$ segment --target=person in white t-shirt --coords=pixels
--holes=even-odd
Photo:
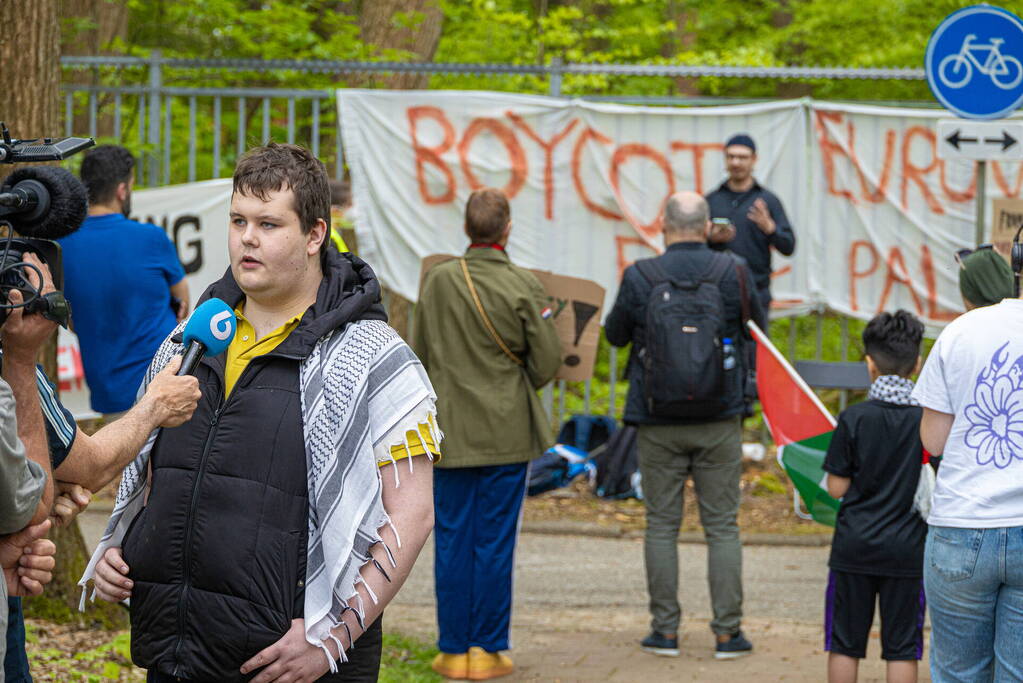
[[[930,660],[932,680],[938,683],[949,681],[1023,681],[1023,299],[1005,299],[1000,303],[970,311],[950,323],[940,335],[927,360],[912,396],[924,407],[920,436],[927,451],[943,455],[934,493],[924,563],[925,590],[931,611],[932,637]]]

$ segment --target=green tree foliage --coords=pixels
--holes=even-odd
[[[570,63],[686,64],[920,67],[929,34],[944,16],[973,0],[677,0],[438,0],[444,16],[434,61],[468,63],[550,64],[555,59]],[[127,3],[127,28],[106,46],[111,53],[146,56],[159,49],[166,57],[414,61],[419,57],[403,49],[366,43],[360,23],[367,0],[96,0],[100,6]],[[809,95],[824,99],[932,101],[922,81],[786,81],[771,79],[633,77],[567,74],[560,89],[564,95],[691,95],[750,99]],[[387,74],[314,73],[283,70],[264,72],[164,68],[163,83],[180,87],[262,87],[328,90],[338,87],[393,87]],[[223,101],[221,167],[214,170],[211,135],[204,135],[195,152],[196,179],[224,174],[234,164],[239,116],[244,119],[246,134],[242,147],[262,141],[263,100],[249,97],[240,111],[235,100]],[[431,75],[425,87],[437,89],[483,89],[538,93],[550,92],[550,79],[540,75]],[[123,97],[120,139],[136,151],[159,155],[161,150],[146,147],[148,115],[138,96]],[[188,180],[189,141],[181,133],[190,114],[187,98],[173,98],[170,181]],[[124,86],[148,83],[146,68],[110,68],[65,72],[67,81]],[[335,151],[333,100],[325,98],[319,101],[322,155],[330,160]],[[278,97],[270,103],[269,134],[275,139],[287,138],[287,103]],[[96,25],[95,17],[66,16],[63,20],[65,46]],[[311,102],[299,101],[294,140],[311,145]],[[100,95],[100,138],[117,138],[109,112],[114,96]],[[415,29],[425,20],[421,12],[398,8],[389,19],[394,26]],[[197,98],[196,126],[206,134],[212,128],[212,97]],[[79,93],[74,101],[76,133],[87,124],[88,97]]]

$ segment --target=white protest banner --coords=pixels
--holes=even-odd
[[[185,271],[193,309],[196,300],[208,286],[223,276],[229,265],[227,237],[232,180],[228,178],[136,191],[132,194],[132,219],[152,223],[162,227],[174,244]],[[58,371],[61,400],[78,420],[99,416],[91,411],[77,337],[71,332],[60,328],[58,343]],[[73,315],[77,302],[71,301]],[[117,302],[104,302],[113,305]]]
[[[345,152],[352,176],[360,254],[373,266],[386,286],[415,302],[421,259],[438,252],[461,253],[468,242],[462,230],[465,201],[474,189],[487,185],[503,188],[511,200],[513,228],[508,251],[512,260],[520,266],[593,281],[606,288],[605,314],[613,300],[624,267],[636,259],[656,254],[663,248],[658,218],[669,194],[685,188],[707,193],[724,180],[723,141],[736,132],[749,132],[758,143],[758,179],[780,196],[798,236],[803,225],[802,206],[807,192],[805,110],[800,101],[712,108],[637,107],[503,93],[443,91],[340,90],[339,97]],[[806,302],[806,269],[776,256],[775,298],[794,307]]]
[[[801,247],[810,252],[809,295],[833,310],[866,319],[881,311],[904,308],[924,319],[933,330],[957,316],[963,309],[958,287],[958,266],[953,257],[956,250],[973,247],[977,178],[974,162],[945,160],[937,155],[936,122],[947,114],[941,110],[856,106],[815,102],[811,103],[813,171],[807,179],[811,189]],[[997,197],[1019,197],[1023,179],[1020,162],[993,162],[988,163],[987,201]]]
[[[429,253],[462,251],[467,242],[462,230],[464,204],[471,190],[486,184],[503,188],[511,199],[513,226],[509,255],[520,265],[593,280],[607,289],[605,312],[613,301],[623,267],[660,249],[657,218],[669,193],[678,189],[713,190],[724,178],[721,144],[732,132],[749,132],[758,143],[757,179],[782,199],[798,240],[793,259],[774,257],[774,315],[824,307],[866,320],[882,310],[906,308],[924,319],[933,331],[962,311],[953,252],[973,245],[976,180],[973,162],[941,160],[936,153],[936,125],[942,110],[840,105],[809,100],[710,108],[659,108],[596,104],[575,100],[486,92],[339,90],[343,137],[352,173],[360,242],[368,245],[363,254],[390,287],[414,301],[419,261]],[[986,199],[1021,196],[1023,176],[1019,162],[990,162]]]

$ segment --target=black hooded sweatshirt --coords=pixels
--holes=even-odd
[[[134,584],[131,598],[132,658],[139,666],[190,681],[242,682],[253,677],[240,675],[239,667],[262,649],[278,641],[290,628],[292,619],[303,617],[306,546],[309,523],[305,454],[298,368],[321,337],[356,320],[387,320],[380,302],[380,286],[370,267],[358,258],[330,249],[316,300],[291,334],[272,351],[251,361],[225,400],[223,356],[203,359],[195,371],[203,395],[192,418],[180,427],[161,431],[152,451],[152,488],[146,505],[129,526],[121,547]],[[229,271],[206,290],[199,302],[217,296],[233,308],[245,297]]]

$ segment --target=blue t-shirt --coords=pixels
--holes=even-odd
[[[79,338],[85,375],[90,390],[92,410],[103,413],[121,412],[131,407],[148,365],[160,344],[176,325],[176,317],[171,305],[169,287],[181,281],[184,275],[175,247],[159,227],[130,220],[119,214],[88,217],[80,229],[59,241],[63,250],[64,292],[71,304],[74,329]]]

